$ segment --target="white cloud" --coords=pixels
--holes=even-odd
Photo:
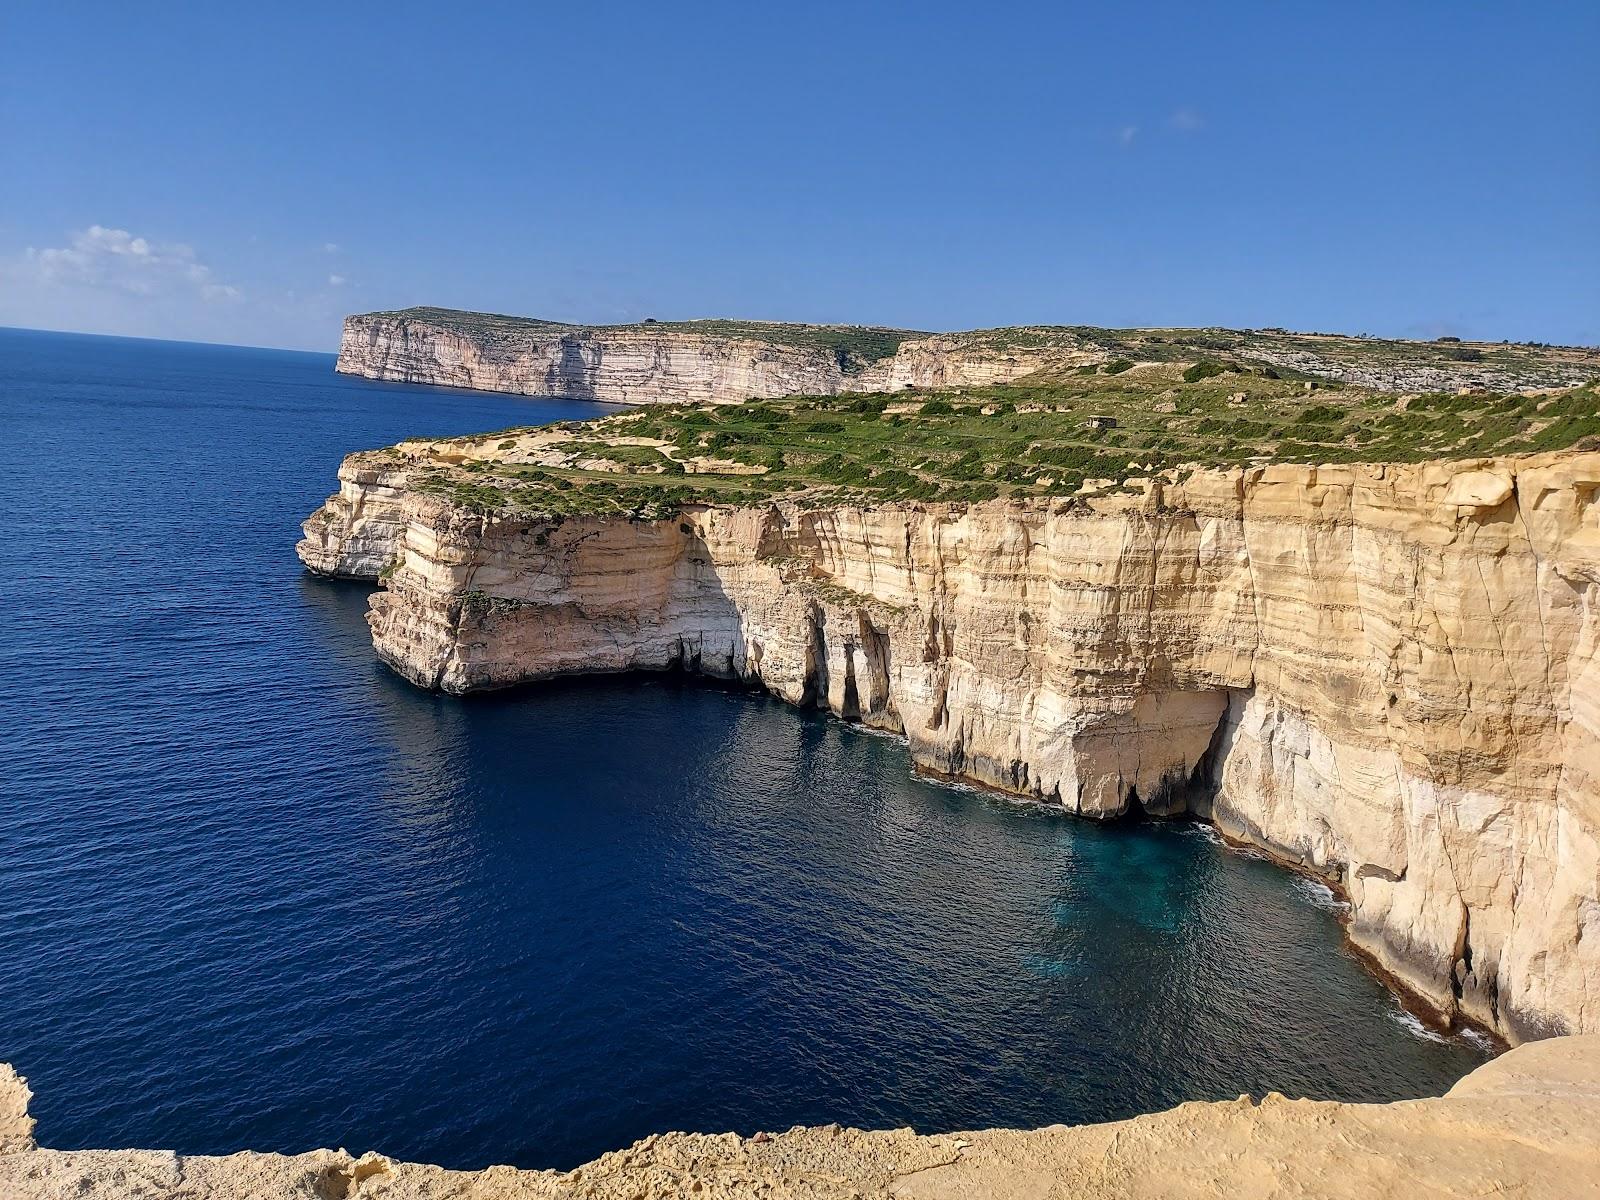
[[[1186,107],[1180,107],[1171,114],[1168,123],[1172,129],[1182,132],[1194,132],[1204,127],[1206,122],[1203,116],[1194,110]]]
[[[22,259],[21,271],[46,287],[85,288],[149,297],[189,294],[210,302],[238,301],[243,295],[237,287],[217,279],[209,266],[200,260],[192,247],[181,243],[158,244],[125,230],[95,225],[71,235],[68,247],[28,249]]]
[[[345,276],[337,274],[330,274],[327,280],[329,287],[339,287],[344,285],[347,281]]]
[[[325,254],[337,254],[340,250],[339,244],[331,241],[323,244],[322,248]]]
[[[1128,124],[1121,127],[1117,132],[1117,137],[1120,144],[1127,147],[1133,143],[1139,131],[1137,125]]]

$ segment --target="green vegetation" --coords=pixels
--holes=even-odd
[[[804,495],[817,501],[977,501],[1004,495],[1069,496],[1124,487],[1129,480],[1162,472],[1180,476],[1195,468],[1275,461],[1299,463],[1385,462],[1600,447],[1600,388],[1593,384],[1558,391],[1391,394],[1328,383],[1309,391],[1304,382],[1204,361],[1149,364],[1117,372],[1030,377],[1009,386],[794,398],[725,406],[658,406],[534,432],[539,462],[516,450],[518,430],[386,451],[418,463],[416,486],[476,511],[519,511],[556,518],[578,514],[623,513],[654,520],[696,501],[758,506],[780,496]]]
[[[1185,383],[1195,383],[1224,374],[1227,368],[1220,364],[1215,362],[1203,360],[1191,366],[1184,371],[1182,377]]]

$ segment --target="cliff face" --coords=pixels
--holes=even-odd
[[[1078,1197],[1088,1200],[1302,1197],[1341,1200],[1407,1195],[1435,1198],[1495,1195],[1572,1200],[1600,1195],[1600,1037],[1553,1040],[1519,1048],[1469,1074],[1443,1097],[1381,1105],[1264,1098],[1186,1104],[1163,1113],[1098,1125],[919,1136],[909,1129],[869,1132],[828,1126],[752,1136],[670,1133],[653,1136],[569,1172],[523,1171],[503,1166],[464,1172],[327,1149],[292,1155],[242,1152],[219,1158],[143,1150],[56,1151],[0,1142],[0,1192],[12,1200],[91,1196],[113,1199],[155,1196],[419,1200],[666,1200],[683,1197],[719,1200],[764,1196],[779,1200],[949,1200],[953,1197]],[[8,1069],[0,1064],[0,1105],[5,1104]]]
[[[919,765],[1102,817],[1143,809],[1208,816],[1226,833],[1337,881],[1350,895],[1354,943],[1444,1017],[1468,1017],[1515,1039],[1600,1027],[1600,453],[1413,466],[1273,467],[1208,472],[1086,502],[1030,500],[818,509],[787,501],[761,509],[694,507],[667,521],[574,517],[559,521],[479,514],[408,487],[408,469],[353,455],[341,471],[341,492],[308,521],[298,553],[313,571],[370,578],[389,568],[370,615],[377,653],[418,685],[462,692],[575,673],[677,667],[759,683],[782,698],[904,734]]]
[[[708,333],[662,325],[590,327],[480,318],[472,325],[403,312],[362,314],[346,317],[336,371],[388,381],[428,383],[528,395],[552,395],[619,403],[731,403],[753,398],[896,389],[911,386],[968,386],[1008,382],[1048,364],[1065,364],[1104,358],[1103,354],[1056,349],[998,349],[972,346],[952,336],[903,341],[898,350],[871,364],[855,363],[827,344],[792,344],[769,338]]]

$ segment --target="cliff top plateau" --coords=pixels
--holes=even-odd
[[[622,1200],[770,1198],[952,1200],[959,1197],[1030,1198],[1287,1198],[1476,1197],[1490,1194],[1571,1200],[1600,1196],[1600,1036],[1555,1039],[1520,1047],[1468,1075],[1442,1097],[1379,1105],[1267,1098],[1187,1103],[1168,1111],[1108,1124],[920,1136],[908,1129],[868,1132],[829,1126],[750,1136],[670,1133],[654,1136],[571,1171],[521,1171],[507,1166],[462,1172],[327,1149],[292,1155],[243,1152],[213,1158],[143,1150],[58,1151],[33,1148],[26,1084],[0,1064],[0,1191],[10,1200],[44,1200],[48,1197],[291,1200],[512,1200]]]

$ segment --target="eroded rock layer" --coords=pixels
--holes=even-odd
[[[1398,1197],[1461,1198],[1495,1195],[1576,1200],[1600,1195],[1600,1037],[1555,1039],[1519,1048],[1474,1071],[1442,1097],[1388,1104],[1347,1104],[1281,1097],[1188,1103],[1168,1111],[1107,1124],[919,1136],[908,1129],[869,1132],[830,1126],[751,1136],[672,1133],[653,1136],[569,1172],[521,1171],[506,1166],[464,1172],[329,1149],[294,1155],[243,1152],[214,1158],[157,1151],[54,1151],[0,1143],[0,1193],[13,1200],[146,1197],[385,1200],[668,1200],[742,1200],[754,1196],[819,1200],[1073,1197],[1082,1200],[1201,1200],[1306,1197],[1340,1200]],[[8,1082],[0,1065],[0,1104]]]
[[[459,693],[575,673],[676,667],[758,683],[778,696],[905,735],[917,764],[1096,816],[1193,811],[1231,835],[1335,881],[1349,894],[1353,942],[1443,1018],[1476,1021],[1513,1040],[1600,1027],[1600,453],[1399,466],[1269,467],[1206,471],[1099,498],[817,508],[790,500],[755,510],[696,505],[665,521],[484,515],[408,486],[408,467],[356,454],[341,469],[341,492],[307,522],[300,557],[319,573],[386,579],[369,614],[378,654],[416,684]]]

